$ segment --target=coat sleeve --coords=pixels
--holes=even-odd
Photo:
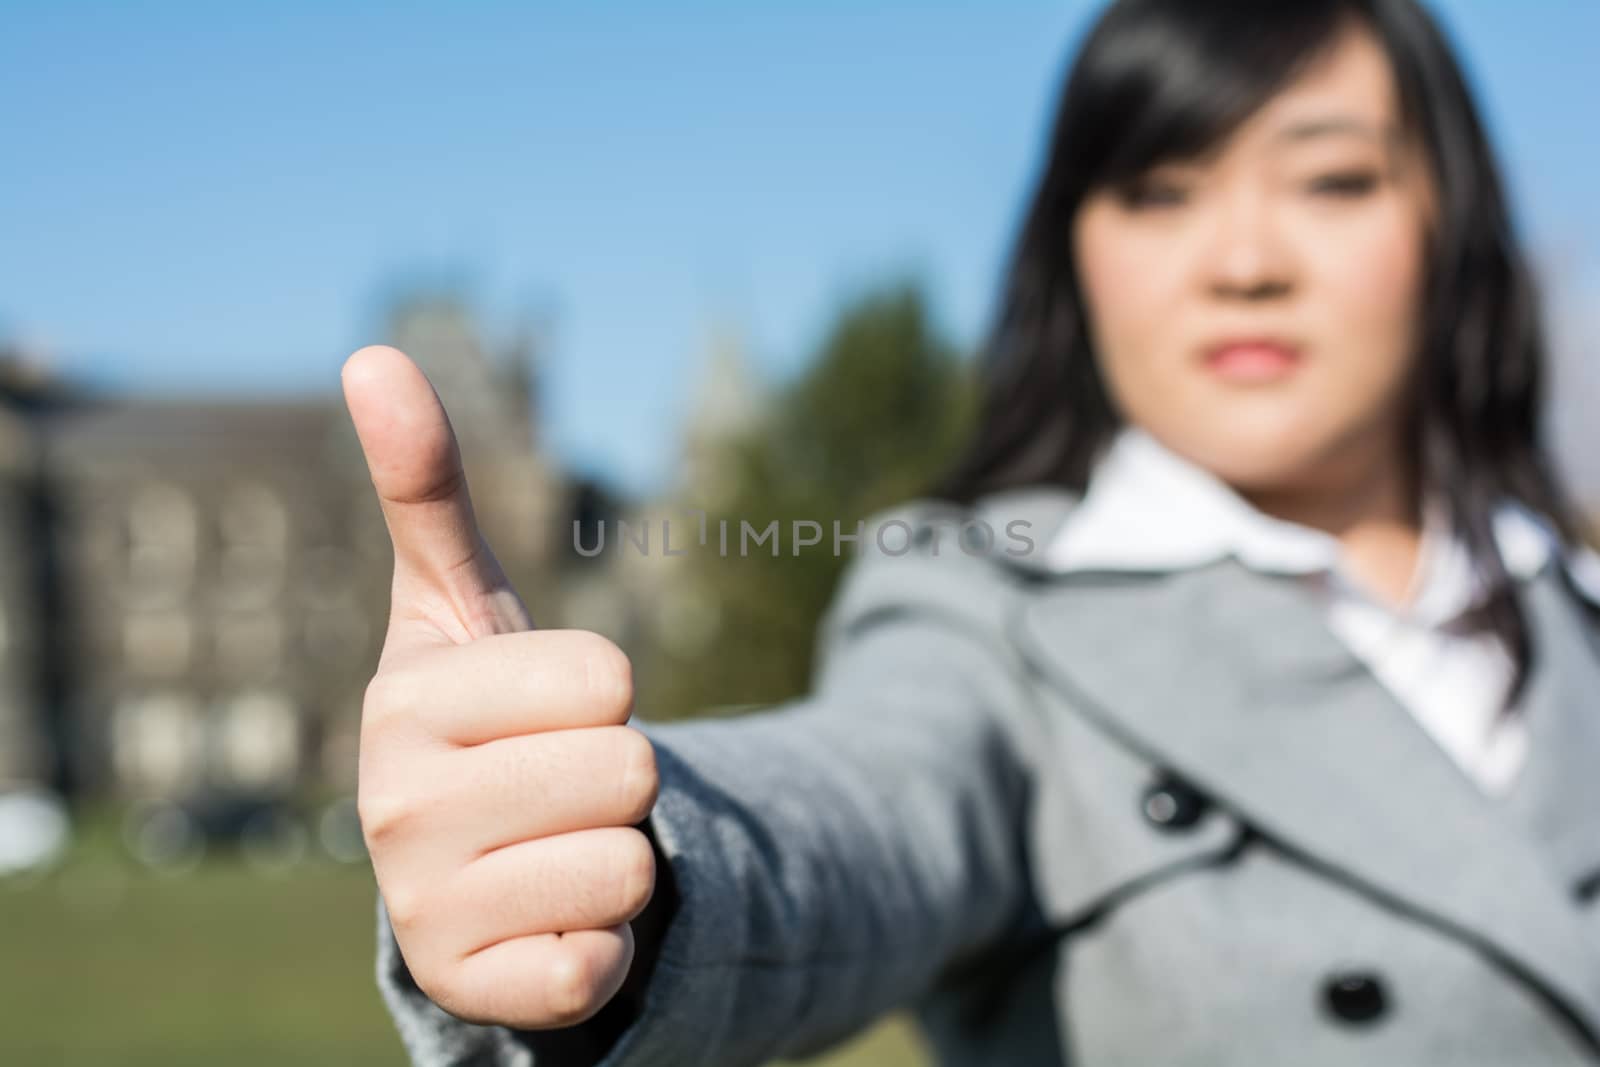
[[[821,1050],[929,991],[944,970],[990,947],[1017,922],[1028,894],[1023,809],[1030,786],[1037,721],[1002,631],[1004,585],[997,565],[927,537],[922,512],[912,507],[877,517],[878,525],[897,517],[919,532],[905,553],[890,555],[902,540],[893,530],[852,562],[822,628],[818,669],[808,698],[738,719],[643,726],[657,745],[662,787],[651,823],[678,899],[641,1004],[609,1046],[584,1053],[571,1031],[522,1033],[461,1023],[431,1003],[411,982],[380,907],[379,983],[412,1059],[425,1067],[462,1064],[591,1067],[753,1065]]]

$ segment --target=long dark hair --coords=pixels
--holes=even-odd
[[[1047,484],[1084,492],[1091,470],[1122,423],[1099,375],[1090,345],[1070,237],[1074,216],[1090,191],[1120,186],[1160,162],[1199,156],[1220,142],[1327,48],[1352,20],[1372,31],[1391,62],[1406,128],[1424,149],[1436,187],[1436,214],[1429,241],[1418,367],[1407,414],[1408,463],[1422,486],[1440,492],[1486,592],[1475,623],[1496,636],[1516,663],[1506,709],[1520,697],[1532,665],[1530,629],[1494,537],[1492,515],[1508,497],[1544,517],[1567,546],[1581,542],[1580,527],[1538,438],[1545,357],[1537,294],[1515,237],[1498,169],[1461,70],[1438,26],[1416,0],[1115,0],[1085,37],[1062,91],[1043,169],[1015,245],[980,368],[981,394],[977,434],[936,494],[962,503],[1003,488]]]

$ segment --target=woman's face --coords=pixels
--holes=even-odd
[[[1247,120],[1217,151],[1203,160],[1158,166],[1127,189],[1097,191],[1084,201],[1074,228],[1074,250],[1094,348],[1112,400],[1128,420],[1241,490],[1295,490],[1335,484],[1379,458],[1397,456],[1403,394],[1414,359],[1430,184],[1418,150],[1403,137],[1391,68],[1375,39],[1354,27],[1321,59]]]

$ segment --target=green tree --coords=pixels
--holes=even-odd
[[[728,556],[698,548],[687,560],[682,582],[707,607],[714,622],[703,646],[687,653],[660,648],[647,655],[641,675],[641,705],[651,716],[670,717],[721,708],[767,705],[803,693],[808,688],[816,626],[852,550],[848,543],[835,554],[832,523],[852,534],[858,521],[883,508],[926,493],[965,438],[974,404],[968,366],[934,323],[926,299],[914,283],[898,283],[872,291],[845,306],[804,373],[771,396],[759,425],[723,443],[732,489],[716,502],[689,500],[688,506],[706,506],[710,531],[724,518],[730,531]],[[782,544],[776,558],[766,545],[741,558],[736,543],[741,520],[759,529],[776,519]],[[797,520],[822,526],[822,542],[796,552],[791,535]]]

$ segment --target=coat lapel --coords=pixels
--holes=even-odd
[[[1524,703],[1531,738],[1527,763],[1506,800],[1510,809],[1535,831],[1551,857],[1556,875],[1569,891],[1600,870],[1600,776],[1596,771],[1596,755],[1600,750],[1600,633],[1548,570],[1532,585],[1527,600],[1533,625],[1532,638],[1542,665],[1533,673]],[[1591,930],[1600,937],[1591,917]]]
[[[1314,603],[1293,580],[1256,575],[1231,560],[1171,575],[1086,573],[1057,577],[1035,592],[1017,618],[1016,640],[1027,661],[1077,709],[1153,761],[1189,779],[1262,833],[1347,876],[1394,905],[1421,913],[1489,951],[1546,988],[1593,1032],[1600,1031],[1600,975],[1569,897],[1529,834],[1477,789],[1388,692],[1328,629]]]

